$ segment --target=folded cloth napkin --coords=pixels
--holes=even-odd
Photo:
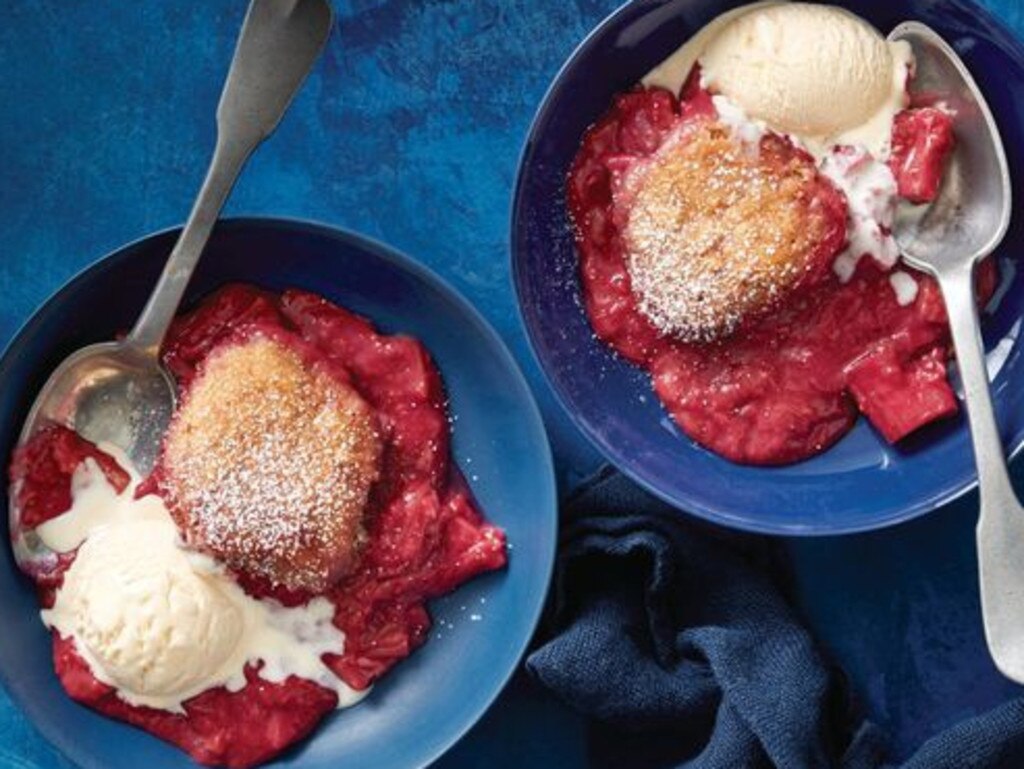
[[[871,723],[853,724],[839,674],[829,668],[780,589],[771,541],[762,538],[724,535],[685,519],[617,474],[607,473],[574,498],[565,509],[550,617],[538,648],[526,659],[529,672],[566,702],[607,726],[593,753],[596,765],[614,767],[685,767],[689,769],[743,769],[747,767],[874,769],[886,767],[884,738]],[[904,769],[1024,768],[1024,699],[961,723],[929,741],[903,765]]]

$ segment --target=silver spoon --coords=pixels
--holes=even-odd
[[[1011,209],[1011,186],[1004,149],[991,112],[962,61],[946,42],[927,26],[909,21],[893,29],[889,39],[909,41],[916,57],[915,89],[940,94],[955,112],[956,146],[938,199],[928,206],[900,205],[893,232],[907,263],[936,277],[944,297],[966,403],[979,480],[980,514],[976,531],[984,628],[989,650],[998,669],[1009,678],[1024,683],[1024,511],[1011,485],[991,399],[974,289],[974,265],[993,251],[1007,232]]]
[[[331,28],[332,12],[326,0],[251,0],[217,110],[217,140],[211,163],[190,215],[155,288],[133,329],[124,340],[91,345],[73,353],[57,367],[38,395],[28,415],[18,442],[22,445],[44,425],[55,423],[68,426],[93,443],[108,442],[122,449],[143,475],[152,468],[175,405],[176,385],[159,360],[160,347],[220,211],[249,155],[275,128],[323,48]],[[22,533],[19,524],[20,513],[12,493],[9,507],[15,557],[22,569],[47,571],[56,558],[32,532]]]

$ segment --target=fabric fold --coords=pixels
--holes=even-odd
[[[682,516],[619,475],[606,473],[571,500],[563,512],[558,568],[546,625],[526,664],[533,677],[568,704],[608,727],[605,735],[599,726],[595,762],[598,766],[683,767],[690,769],[735,769],[745,767],[876,769],[886,768],[884,738],[872,724],[853,720],[841,676],[830,666],[784,593],[774,540],[716,530]],[[1024,767],[1024,701],[1016,701],[959,724],[928,742],[902,766],[906,769]]]

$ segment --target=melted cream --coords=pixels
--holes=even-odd
[[[907,306],[913,303],[917,296],[919,288],[917,282],[913,276],[906,272],[901,270],[895,270],[889,276],[889,281],[895,293],[897,302],[900,306]]]
[[[337,692],[340,708],[356,703],[365,694],[348,687],[321,661],[322,654],[343,652],[345,636],[333,623],[334,606],[323,597],[290,609],[275,601],[254,599],[212,558],[186,549],[162,500],[155,495],[134,499],[139,480],[125,456],[110,446],[103,446],[132,476],[128,487],[118,495],[93,459],[85,460],[72,477],[72,509],[36,528],[45,545],[60,553],[79,549],[51,609],[40,612],[44,623],[66,638],[72,638],[96,679],[114,687],[124,702],[180,713],[186,701],[209,688],[223,686],[233,692],[245,687],[244,666],[259,664],[258,675],[269,682],[281,682],[293,674]]]
[[[891,233],[897,200],[897,183],[889,167],[861,148],[846,147],[838,149],[826,157],[820,165],[820,172],[829,179],[844,193],[848,204],[848,221],[847,246],[834,262],[834,271],[842,282],[850,281],[860,257],[870,255],[883,269],[890,270],[899,259],[899,249]]]
[[[758,144],[768,129],[763,122],[754,120],[747,116],[741,108],[726,97],[721,95],[713,95],[712,102],[720,121],[730,128],[734,136],[748,144]]]

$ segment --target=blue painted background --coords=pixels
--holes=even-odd
[[[276,134],[252,160],[228,206],[228,213],[297,216],[355,228],[412,254],[444,275],[482,310],[508,341],[538,393],[555,449],[563,491],[597,468],[600,460],[573,430],[543,384],[517,321],[507,267],[507,213],[520,142],[547,83],[581,37],[616,5],[615,0],[338,0],[336,27],[323,60]],[[87,3],[76,0],[22,0],[5,8],[0,41],[0,343],[5,343],[34,308],[79,268],[129,240],[182,221],[201,180],[215,134],[212,115],[245,5],[244,1]],[[973,537],[976,498],[971,498],[897,530],[835,540],[791,541],[794,595],[826,648],[840,661],[862,706],[892,733],[897,751],[905,754],[936,730],[1023,691],[1000,678],[985,655],[977,598]],[[586,765],[590,726],[520,677],[476,729],[440,765],[445,768]],[[0,692],[0,764],[28,769],[64,765]],[[1024,36],[1024,5],[1017,0],[983,1]]]

